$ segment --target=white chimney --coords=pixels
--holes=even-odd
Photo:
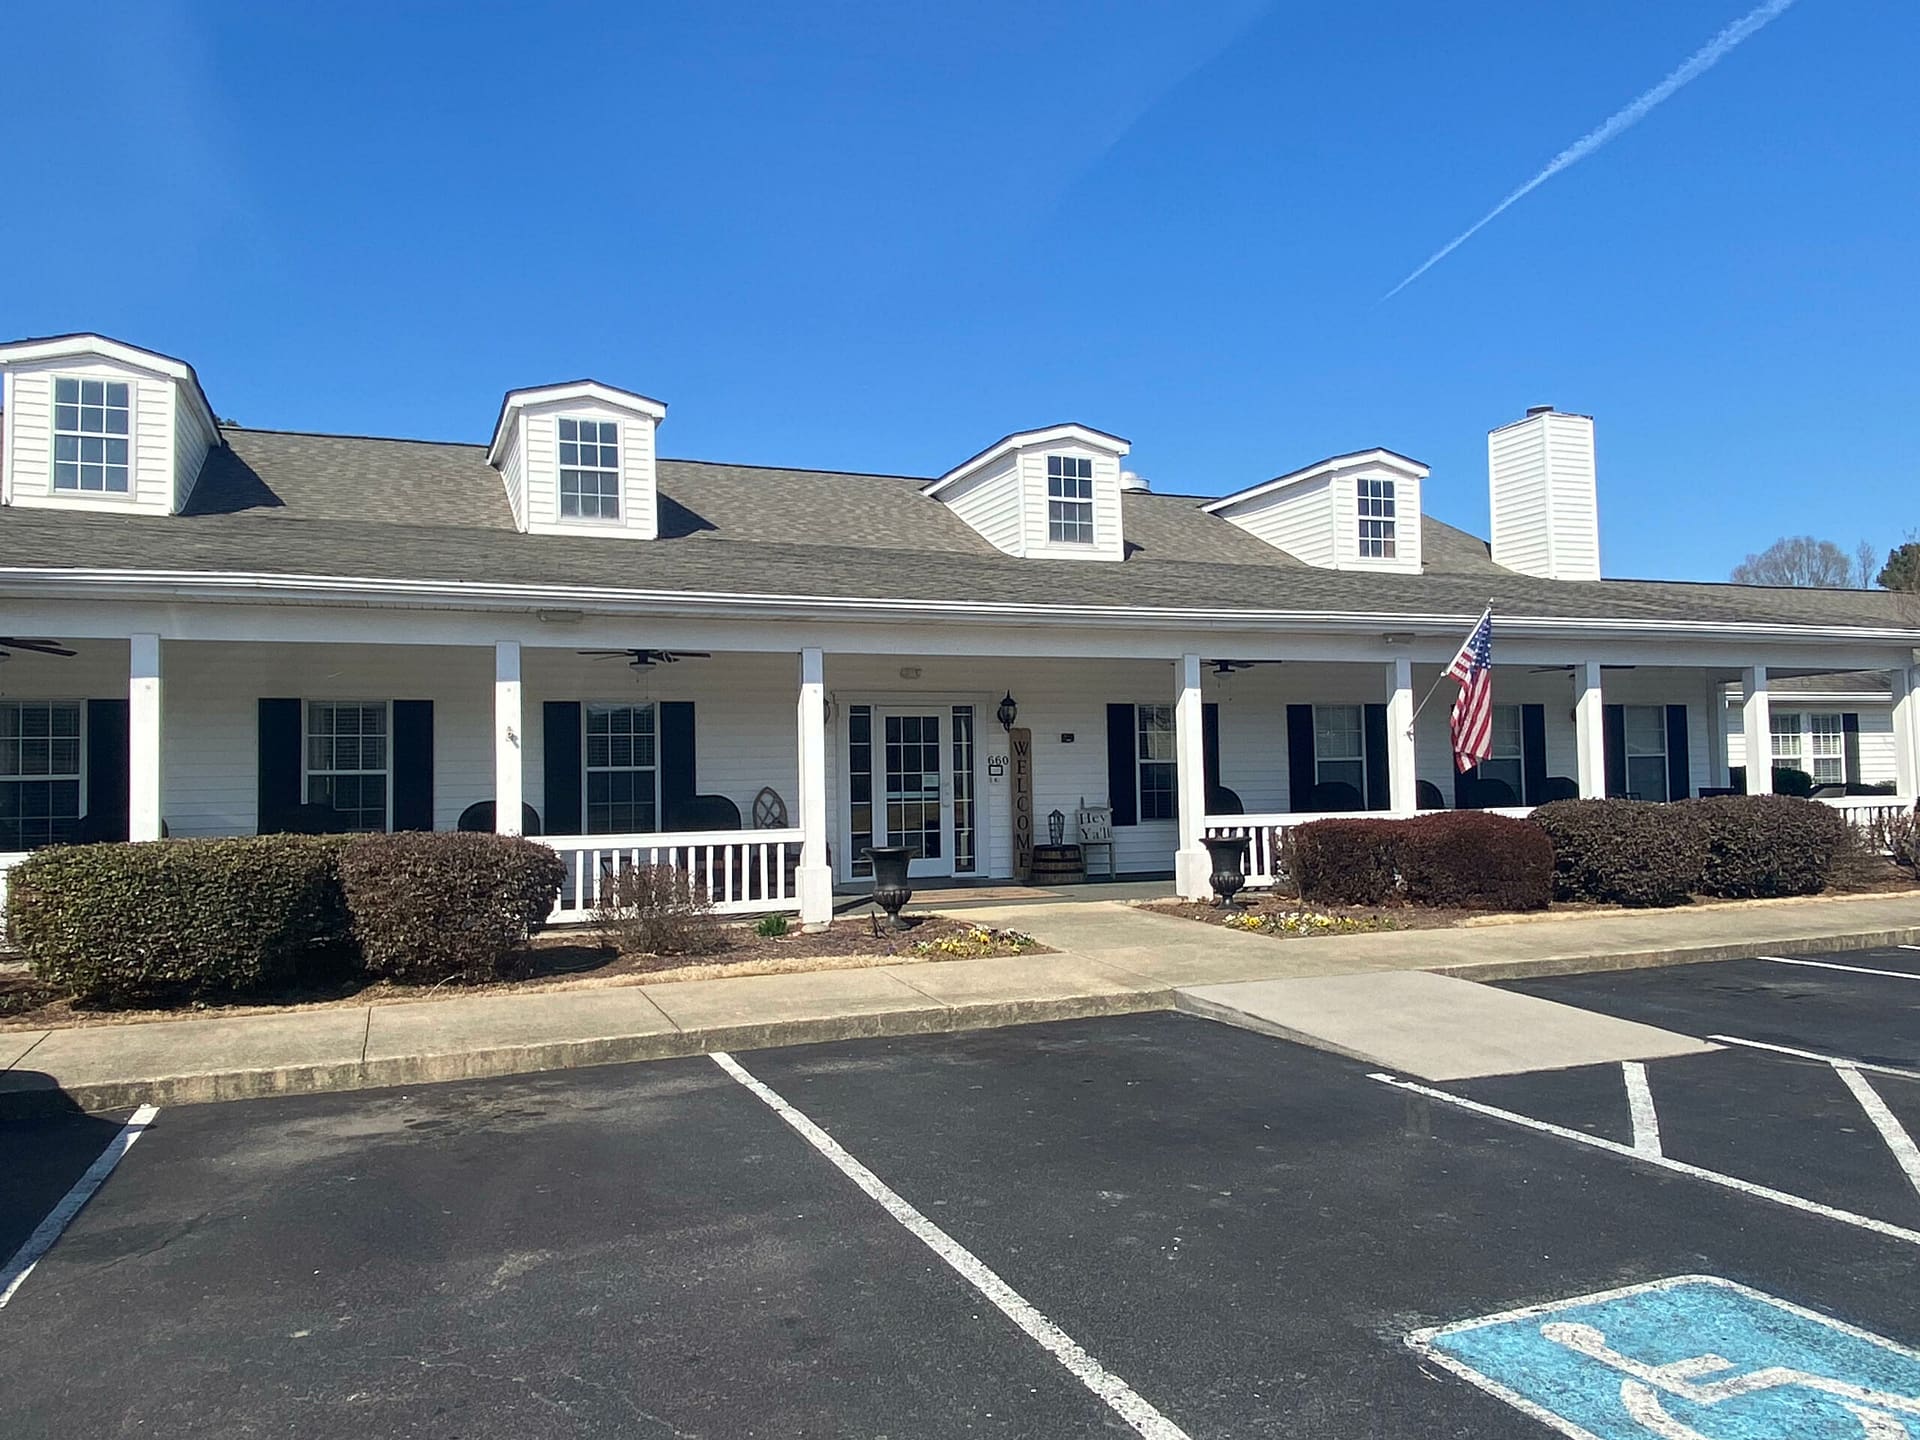
[[[1592,417],[1560,413],[1551,406],[1532,406],[1520,420],[1490,432],[1488,443],[1493,561],[1498,565],[1535,577],[1563,580],[1599,580],[1600,572],[1594,430]]]
[[[1148,480],[1131,470],[1123,469],[1120,473],[1119,485],[1122,491],[1147,491],[1151,488]]]

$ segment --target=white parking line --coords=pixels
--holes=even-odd
[[[1721,1034],[1713,1034],[1704,1038],[1715,1043],[1751,1048],[1834,1065],[1849,1065],[1858,1070],[1912,1080],[1920,1080],[1920,1072],[1785,1046]]]
[[[1916,951],[1920,951],[1920,945],[1905,944],[1901,944],[1896,947],[1903,950]]]
[[[1635,1152],[1645,1156],[1660,1157],[1662,1152],[1658,1119],[1652,1098],[1645,1063],[1629,1061],[1622,1064],[1632,1126],[1632,1147]]]
[[[757,1097],[895,1219],[1066,1368],[1134,1430],[1148,1440],[1190,1440],[1187,1434],[1094,1358],[968,1250],[944,1232],[837,1143],[831,1136],[723,1051],[710,1056],[719,1067]]]
[[[27,1239],[0,1272],[0,1308],[4,1308],[36,1265],[87,1203],[158,1113],[156,1107],[145,1105],[138,1108],[101,1154]]]
[[[1860,974],[1901,979],[1920,982],[1920,974],[1787,957],[1773,956],[1756,956],[1757,959],[1774,963],[1832,970]]]
[[[1920,1194],[1920,1150],[1899,1120],[1887,1106],[1882,1098],[1854,1065],[1836,1062],[1832,1067],[1858,1102],[1882,1137],[1912,1187]]]
[[[1920,1247],[1920,1231],[1826,1205],[1819,1202],[1666,1157],[1641,1154],[1628,1145],[1502,1109],[1377,1071],[1368,1077],[1381,1083],[1480,1115],[1510,1123],[1689,1176],[1748,1195]]]

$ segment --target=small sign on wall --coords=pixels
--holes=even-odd
[[[1014,871],[1017,880],[1024,884],[1031,879],[1034,840],[1033,750],[1030,729],[1020,728],[1009,731],[1009,747],[1011,759],[1013,788]]]

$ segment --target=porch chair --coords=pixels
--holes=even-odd
[[[1365,800],[1358,788],[1344,781],[1325,781],[1314,784],[1307,792],[1303,809],[1307,813],[1338,813],[1363,811],[1366,807]]]
[[[1246,813],[1242,799],[1233,789],[1217,784],[1207,790],[1205,809],[1205,813],[1211,815],[1242,815]]]
[[[1542,803],[1550,803],[1555,801],[1579,798],[1579,787],[1576,780],[1565,776],[1549,776],[1544,779],[1540,793]]]
[[[1089,852],[1093,848],[1104,847],[1107,855],[1109,879],[1117,879],[1117,856],[1114,845],[1111,808],[1106,806],[1087,807],[1083,800],[1075,813],[1075,833],[1082,852],[1082,863],[1089,876],[1092,869]]]
[[[1519,803],[1511,785],[1502,780],[1461,775],[1456,781],[1456,807],[1462,809],[1485,809],[1514,806]]]
[[[461,813],[456,821],[456,830],[469,833],[492,833],[495,829],[496,804],[492,799],[469,804]],[[532,805],[522,803],[522,834],[526,836],[539,836],[543,834],[540,816]]]
[[[1416,808],[1422,811],[1447,809],[1441,790],[1433,782],[1419,778],[1416,782]]]

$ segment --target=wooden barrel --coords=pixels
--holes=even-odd
[[[1082,884],[1084,878],[1084,862],[1081,847],[1076,844],[1061,845],[1034,845],[1030,883],[1037,886]]]

